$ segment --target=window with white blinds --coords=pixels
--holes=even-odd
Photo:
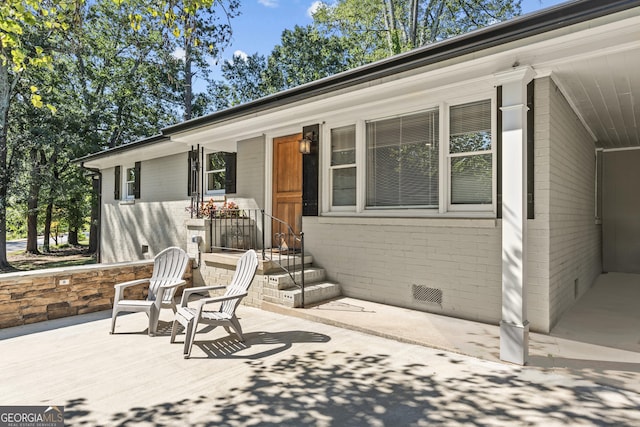
[[[331,129],[331,180],[332,198],[331,202],[332,206],[356,206],[356,130],[355,125],[351,125],[342,127]]]
[[[491,99],[453,106],[449,109],[449,144],[448,163],[450,175],[450,202],[452,206],[459,205],[493,205],[493,158],[491,124]]]
[[[386,208],[390,207],[407,208],[437,208],[439,203],[439,113],[438,108],[424,112],[366,123],[366,208]]]

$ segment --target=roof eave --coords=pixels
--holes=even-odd
[[[572,2],[525,15],[468,33],[435,43],[401,54],[302,85],[237,106],[163,128],[161,132],[165,135],[187,131],[213,123],[229,120],[290,104],[295,102],[382,78],[395,74],[426,66],[514,41],[594,19],[640,6],[640,0],[624,0],[605,2],[598,0],[585,0]]]

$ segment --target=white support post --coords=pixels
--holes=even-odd
[[[527,127],[527,84],[532,80],[534,73],[528,66],[496,75],[497,84],[502,86],[502,129],[498,130],[502,133],[502,320],[500,324],[500,356],[501,360],[525,366],[528,360],[529,323],[527,319],[527,306],[526,302],[527,282],[527,154],[526,146]]]

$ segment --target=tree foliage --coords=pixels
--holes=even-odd
[[[346,38],[352,43],[354,51],[365,63],[468,32],[514,17],[520,13],[521,0],[341,0],[336,3],[324,3],[314,16],[315,23],[327,33]]]
[[[276,45],[264,63],[262,57],[255,55],[248,56],[244,61],[234,57],[232,61],[223,64],[223,80],[215,82],[210,87],[209,94],[215,108],[220,109],[303,84],[428,44],[477,29],[512,17],[520,13],[520,0],[340,0],[336,2],[324,2],[313,15],[314,24],[303,27],[298,26],[283,31],[280,44]],[[243,88],[247,85],[250,91]]]
[[[51,54],[52,42],[56,37],[67,32],[75,22],[77,9],[82,4],[81,0],[5,0],[0,5],[0,269],[8,268],[6,253],[6,212],[10,179],[12,175],[13,159],[9,157],[9,148],[7,139],[11,107],[13,102],[29,102],[38,109],[44,105],[43,93],[46,89],[30,82],[31,72],[52,66],[53,58]],[[48,104],[49,110],[54,112],[56,108]],[[28,91],[20,90],[28,85]]]
[[[240,55],[234,55],[232,60],[223,62],[221,70],[224,81],[212,81],[208,88],[209,103],[213,106],[215,110],[221,110],[257,99],[269,93],[268,89],[264,85],[263,75],[267,70],[267,65],[266,58],[262,55],[256,53],[250,56],[244,57]]]

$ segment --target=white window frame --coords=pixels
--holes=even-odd
[[[397,107],[392,111],[383,111],[377,109],[378,114],[371,114],[371,109],[365,109],[367,116],[355,117],[326,122],[323,127],[323,139],[328,142],[323,144],[322,157],[324,179],[322,180],[324,191],[322,215],[349,215],[380,217],[440,217],[495,218],[497,213],[497,135],[500,131],[497,127],[497,100],[495,92],[484,90],[473,95],[461,97],[448,97],[438,102],[424,102],[419,107],[415,105],[398,108],[398,102],[389,103]],[[366,123],[428,111],[435,108],[439,109],[439,189],[438,208],[404,208],[398,207],[366,208],[366,167],[367,163],[366,140]],[[461,155],[468,155],[473,153],[449,154],[449,133],[450,107],[485,100],[491,100],[491,149],[476,154],[490,154],[492,158],[492,204],[471,205],[451,204],[451,158]],[[331,167],[331,129],[352,125],[356,124],[356,206],[332,206],[332,199],[332,172],[335,167]]]
[[[372,119],[363,120],[362,139],[362,146],[363,158],[362,160],[363,180],[361,185],[363,197],[361,211],[374,212],[384,212],[386,211],[406,213],[411,216],[417,212],[428,212],[433,213],[439,211],[439,207],[442,205],[441,198],[442,177],[441,174],[442,163],[441,159],[442,155],[442,130],[440,127],[442,124],[442,109],[440,104],[433,104],[432,105],[421,109],[404,111],[399,114],[387,115]],[[438,110],[439,124],[439,133],[438,137],[439,151],[439,188],[438,207],[405,207],[399,206],[379,207],[368,207],[366,204],[366,170],[367,158],[366,124],[370,122],[382,121],[388,119],[399,118],[411,115],[429,112],[434,110]]]
[[[209,156],[218,153],[216,152],[205,153],[204,183],[205,189],[205,195],[212,196],[220,196],[225,195],[225,188],[214,190],[209,189],[209,174],[222,173],[226,173],[226,168],[210,170],[208,169],[209,165]]]
[[[339,125],[333,124],[330,126],[325,127],[327,136],[328,146],[328,157],[325,164],[327,164],[328,170],[328,190],[327,190],[329,201],[330,210],[336,212],[353,212],[357,211],[359,197],[358,192],[360,186],[358,183],[359,179],[358,178],[358,155],[361,150],[358,149],[358,123],[352,121]],[[333,165],[331,160],[332,150],[331,138],[332,130],[348,127],[353,126],[355,134],[354,137],[355,141],[354,142],[355,158],[353,163],[341,165]],[[353,205],[349,205],[335,206],[333,203],[333,171],[341,169],[349,169],[354,168],[356,172],[356,197]]]
[[[135,179],[136,181],[135,172],[135,165],[127,166],[129,165],[123,167],[124,171],[123,178],[122,177],[123,183],[123,191],[121,196],[123,200],[133,200],[135,197]],[[133,177],[134,177],[133,181],[128,181],[129,173],[133,169]],[[129,184],[131,184],[131,194],[129,191]]]
[[[447,103],[443,106],[446,113],[446,132],[444,136],[447,140],[441,145],[445,145],[444,154],[444,163],[446,175],[446,212],[496,212],[497,184],[497,101],[495,95],[484,97],[474,97],[458,98]],[[450,109],[452,107],[485,100],[490,100],[491,104],[491,150],[459,153],[450,153],[450,131],[449,127],[450,119]],[[492,204],[455,204],[451,202],[451,160],[456,157],[475,155],[484,155],[491,154],[492,158]]]

